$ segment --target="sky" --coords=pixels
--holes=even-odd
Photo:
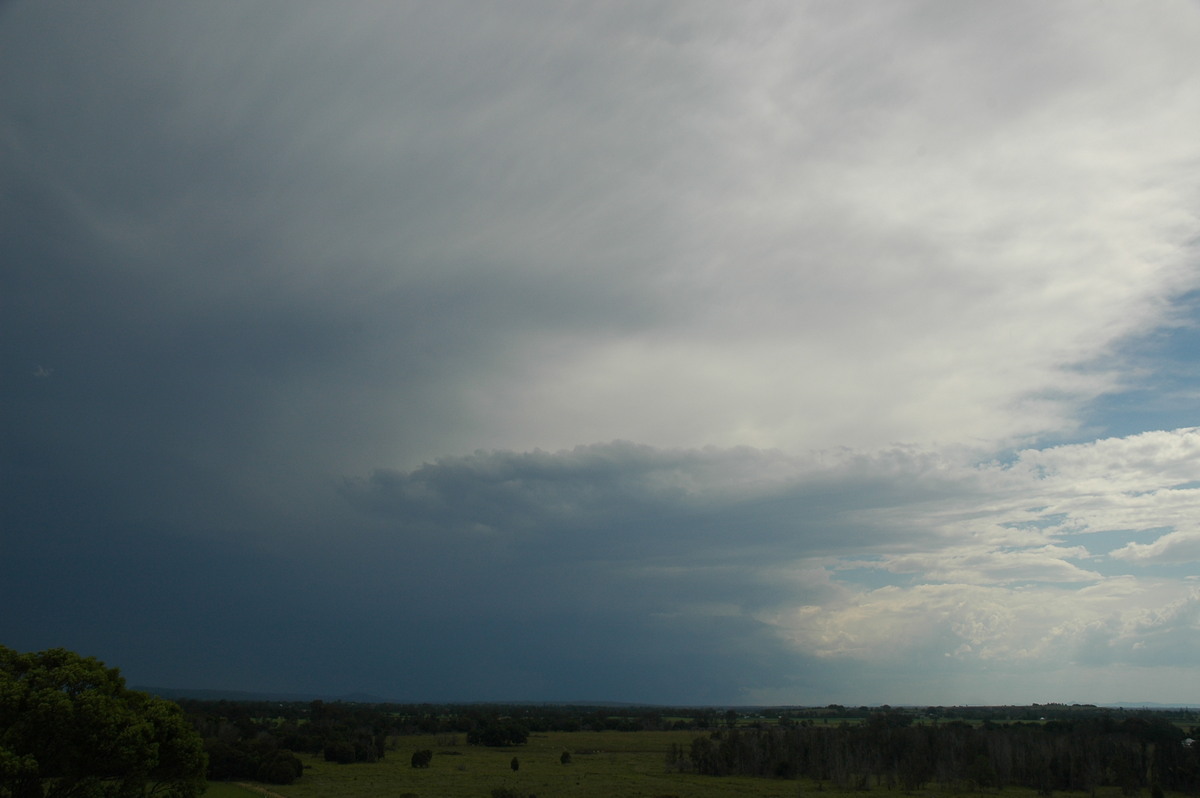
[[[61,646],[105,660],[135,685],[336,695],[360,692],[403,701],[610,701],[696,705],[1200,702],[1200,5],[1194,2],[717,2],[243,2],[86,4],[13,0],[0,5],[0,644],[26,652]]]

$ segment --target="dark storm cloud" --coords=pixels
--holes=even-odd
[[[938,169],[973,173],[975,132],[1018,122],[1010,147],[1040,135],[1038,111],[1086,89],[1104,44],[1066,56],[1055,44],[1063,29],[1024,12],[929,12],[926,6],[846,17],[819,3],[793,15],[765,5],[742,16],[717,3],[696,12],[670,6],[445,5],[330,9],[316,4],[200,7],[15,8],[5,53],[4,122],[6,197],[25,211],[11,224],[37,244],[12,253],[39,274],[55,274],[118,322],[93,326],[108,348],[85,356],[116,383],[145,372],[178,389],[146,397],[161,418],[177,403],[243,406],[242,423],[227,413],[232,442],[259,446],[264,461],[331,461],[333,472],[419,462],[480,447],[557,447],[621,437],[678,445],[909,440],[963,425],[977,439],[983,421],[1006,434],[1060,421],[1054,401],[1023,405],[1013,391],[1037,392],[1061,363],[1087,358],[1107,334],[1058,326],[1138,317],[1138,307],[1109,308],[1103,284],[1085,297],[1054,291],[1053,313],[1043,316],[1037,295],[1017,304],[977,305],[1024,281],[975,251],[949,251],[945,242],[974,240],[977,217],[1025,230],[1024,204],[976,190],[961,200]],[[1022,61],[966,60],[956,42],[982,40],[991,52],[1034,31],[1039,45]],[[40,296],[41,329],[87,330],[93,311]],[[35,334],[18,352],[35,369],[86,347],[60,334],[58,347]],[[1093,395],[1104,382],[1056,377],[1057,396]],[[1046,358],[1010,332],[1014,324],[1064,348]],[[989,382],[991,369],[960,360],[969,351],[983,363],[1020,363],[1024,371]],[[930,223],[893,217],[941,196]],[[894,407],[863,396],[881,378],[895,387]],[[923,166],[900,155],[923,149],[946,157]],[[1172,278],[1166,267],[1145,296],[1160,296]],[[843,391],[858,395],[869,412],[847,412]],[[1067,129],[1095,130],[1087,111]],[[897,68],[878,69],[877,43]]]
[[[872,459],[832,454],[821,462],[751,449],[664,450],[622,441],[559,452],[479,452],[472,456],[442,459],[409,472],[378,471],[366,480],[347,483],[344,492],[351,502],[388,519],[400,531],[429,529],[462,539],[495,539],[531,549],[553,542],[576,546],[575,557],[594,547],[597,558],[643,562],[658,556],[680,558],[721,556],[728,563],[760,546],[796,546],[805,553],[881,546],[874,530],[853,527],[844,517],[846,510],[870,510],[901,503],[912,504],[941,494],[946,488],[928,479],[929,466],[902,451]]]
[[[756,616],[782,606],[815,605],[840,592],[825,571],[804,562],[833,553],[886,551],[893,545],[879,529],[854,523],[852,511],[888,505],[893,499],[878,492],[894,463],[847,462],[835,477],[776,453],[749,450],[665,451],[623,442],[556,453],[491,452],[438,461],[407,473],[381,472],[345,487],[346,498],[369,515],[373,532],[351,547],[346,576],[427,591],[421,615],[445,619],[458,632],[471,617],[518,635],[530,660],[545,664],[536,673],[587,672],[603,695],[618,683],[640,695],[654,693],[747,699],[752,689],[812,689],[827,677],[781,640],[777,628]],[[918,466],[909,475],[908,493],[941,494],[945,487],[925,485]],[[442,635],[430,635],[428,645],[447,645]],[[393,596],[380,605],[407,604]]]
[[[1068,650],[1095,664],[1167,656],[1150,608],[1174,607],[1165,631],[1195,624],[1189,584],[1161,563],[1195,553],[1192,429],[989,458],[1035,439],[1074,440],[1084,402],[1142,379],[1126,340],[1183,319],[1175,299],[1195,284],[1195,7],[1167,2],[1161,15],[1079,5],[903,3],[883,9],[831,3],[552,3],[77,5],[26,2],[0,6],[0,537],[1,643],[22,648],[65,644],[107,657],[141,680],[230,688],[367,690],[397,697],[856,700],[838,681],[940,673],[970,689],[972,667],[1011,660],[1005,688],[1018,689]],[[1096,630],[1116,630],[1112,649],[1096,654]],[[1126,411],[1122,433],[1145,429]]]
[[[530,335],[637,328],[652,322],[638,291],[637,267],[657,253],[641,245],[633,259],[612,257],[620,244],[598,232],[612,225],[649,234],[652,224],[634,193],[604,207],[582,205],[596,192],[613,196],[609,170],[587,167],[592,147],[633,167],[646,151],[611,132],[631,121],[604,106],[618,101],[613,73],[623,69],[617,56],[532,34],[527,53],[506,47],[499,32],[434,9],[326,15],[315,7],[230,5],[221,14],[135,7],[72,10],[68,26],[20,8],[34,30],[54,31],[51,48],[24,37],[7,48],[8,74],[23,73],[26,83],[5,83],[5,243],[10,272],[7,361],[15,374],[52,367],[62,391],[86,401],[89,426],[114,426],[134,459],[183,456],[225,467],[279,468],[281,457],[326,472],[440,453],[437,437],[495,399],[463,389],[493,373],[524,368],[519,360],[542,347]],[[532,9],[492,18],[497,30],[554,24]],[[67,427],[85,421],[66,409],[50,417]],[[647,99],[644,112],[669,120],[668,111]],[[384,29],[399,34],[403,46],[391,46]],[[559,180],[568,164],[581,179]],[[578,236],[602,236],[584,246]]]

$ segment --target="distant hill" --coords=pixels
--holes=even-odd
[[[559,706],[629,708],[657,706],[630,702],[593,700],[567,701],[530,701],[526,700],[498,701],[407,699],[389,698],[361,692],[336,695],[309,693],[284,693],[212,689],[133,686],[132,689],[170,700],[191,699],[210,701],[246,701],[308,702],[316,700],[368,704],[397,704],[410,705],[421,704],[527,706]]]
[[[389,703],[414,703],[362,693],[354,693],[339,695],[304,693],[283,693],[205,689],[134,686],[133,689],[171,700],[190,699],[213,701],[225,700],[250,702],[255,701],[308,702],[316,700],[374,704]]]
[[[431,703],[449,705],[476,705],[566,707],[586,707],[622,709],[651,708],[671,708],[666,705],[658,705],[629,702],[593,700],[565,701],[492,701],[409,699],[390,698],[359,692],[336,695],[332,694],[271,692],[132,686],[137,690],[170,700],[187,699],[247,702],[263,701],[284,702],[310,702],[316,700],[365,704],[395,704],[410,705]],[[1141,709],[1162,711],[1179,709],[1192,710],[1200,709],[1196,702],[1171,703],[1122,701],[1097,705],[1084,705],[1107,709]],[[735,706],[713,705],[706,708],[732,709],[748,712],[765,709],[799,709],[802,707],[766,707],[755,705]],[[919,706],[898,708],[920,710]],[[693,710],[706,707],[690,706]]]

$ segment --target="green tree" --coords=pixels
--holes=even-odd
[[[167,798],[193,798],[203,792],[206,761],[202,739],[175,704],[127,688],[119,670],[61,648],[34,653],[22,653],[0,646],[0,798],[134,798],[146,795]]]
[[[467,733],[467,740],[468,744],[500,747],[523,744],[527,742],[529,731],[523,724],[511,719],[493,719],[486,719]]]
[[[347,741],[336,741],[328,743],[324,748],[323,753],[324,760],[334,762],[341,764],[351,764],[357,761],[356,752],[354,744]]]

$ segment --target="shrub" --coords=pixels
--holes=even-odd
[[[325,760],[335,762],[341,764],[350,764],[355,762],[357,758],[354,743],[344,742],[331,742],[325,746],[323,754]]]
[[[303,764],[295,755],[287,751],[278,751],[273,757],[263,763],[260,767],[257,774],[258,780],[268,783],[286,785],[291,784],[303,773]]]

